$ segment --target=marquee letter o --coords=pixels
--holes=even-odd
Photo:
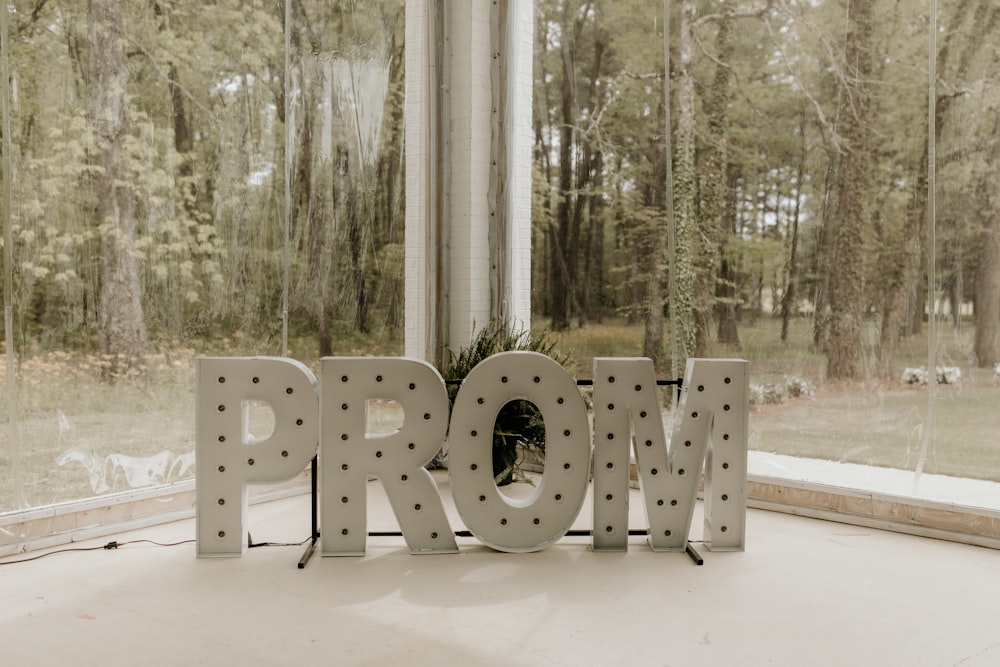
[[[555,360],[535,352],[516,351],[497,354],[483,361],[468,374],[454,402],[449,432],[449,470],[454,502],[467,528],[483,543],[499,551],[512,552],[538,551],[557,541],[570,529],[580,510],[587,492],[590,460],[590,429],[585,405],[574,380]],[[500,493],[493,479],[492,436],[497,415],[506,403],[519,399],[528,400],[540,410],[545,424],[545,472],[530,498],[514,500]]]

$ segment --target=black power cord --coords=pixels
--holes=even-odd
[[[266,542],[254,543],[250,534],[248,532],[248,548],[267,547],[276,547],[299,546],[303,545],[312,538],[308,537],[301,541],[292,543],[282,542],[283,543],[275,542]]]
[[[157,546],[167,547],[190,543],[192,543],[196,540],[187,540],[171,543],[162,543],[151,540],[143,539],[123,542],[111,541],[102,546],[65,548],[48,552],[31,557],[16,560],[0,561],[0,566],[18,564],[34,561],[53,555],[74,552],[84,552],[106,550],[114,550],[130,544],[147,543]]]
[[[113,540],[101,546],[87,547],[78,547],[59,549],[34,556],[15,560],[0,561],[0,566],[26,563],[58,554],[73,552],[84,552],[108,550],[115,550],[128,545],[143,543],[161,547],[170,547],[195,543],[194,539],[183,540],[178,542],[164,543],[146,539],[140,539],[121,542]],[[300,546],[307,542],[312,538],[307,538],[299,542],[290,543],[268,542],[254,543],[248,533],[248,548],[267,547]]]

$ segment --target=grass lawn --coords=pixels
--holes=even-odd
[[[815,458],[915,470],[921,451],[928,407],[927,388],[896,387],[856,391],[821,389],[811,398],[792,400],[782,405],[755,407],[750,416],[750,449]],[[924,470],[932,473],[1000,481],[1000,389],[984,382],[967,382],[961,387],[942,386],[938,387],[932,433]]]
[[[199,354],[228,355],[276,354],[237,336],[197,347],[165,346],[149,358],[145,375],[121,378],[112,385],[100,380],[104,360],[94,355],[53,352],[26,355],[18,368],[20,485],[31,507],[91,496],[102,479],[109,490],[129,488],[128,480],[100,468],[115,455],[154,457],[168,451],[173,467],[165,472],[169,479],[189,477],[194,438],[194,360]],[[780,321],[762,317],[754,327],[742,326],[739,349],[713,348],[713,356],[738,357],[751,361],[751,383],[780,382],[786,377],[800,377],[816,388],[814,396],[790,399],[781,405],[753,406],[750,417],[751,449],[913,470],[919,457],[928,408],[927,389],[907,386],[898,379],[904,367],[926,365],[926,336],[917,336],[902,342],[894,380],[841,384],[825,382],[825,356],[812,349],[810,320],[794,320],[789,343],[779,341]],[[969,325],[962,333],[943,326],[939,333],[939,363],[958,366],[964,378],[959,386],[938,386],[931,443],[925,471],[1000,481],[1000,387],[994,386],[992,369],[972,369],[968,357],[973,331]],[[557,334],[557,352],[569,355],[571,370],[579,378],[590,378],[595,356],[642,356],[643,327],[611,322]],[[0,429],[0,512],[16,509],[13,449],[7,428]],[[400,355],[401,343],[343,334],[335,355]],[[299,338],[291,343],[291,356],[316,369],[315,342]],[[873,367],[875,355],[874,331],[868,330],[859,343],[867,365]],[[266,425],[269,411],[251,413]],[[0,397],[0,410],[7,417],[6,395]],[[536,330],[544,330],[545,322],[536,322]],[[81,456],[63,456],[75,449]]]
[[[750,417],[750,449],[800,456],[914,470],[919,459],[928,412],[928,388],[905,385],[899,379],[905,367],[927,366],[927,333],[902,340],[893,379],[846,384],[826,382],[826,357],[812,347],[811,319],[793,320],[787,344],[780,341],[780,321],[762,317],[754,327],[740,327],[740,348],[713,347],[711,356],[745,358],[751,362],[751,383],[781,382],[787,377],[801,377],[817,389],[813,397],[793,398],[780,405],[753,406]],[[939,323],[938,334],[938,364],[959,366],[963,380],[958,386],[941,385],[937,387],[932,435],[924,468],[926,472],[1000,481],[1000,389],[993,382],[993,370],[971,367],[970,354],[974,332],[970,324],[961,332]],[[559,352],[569,354],[578,378],[591,378],[593,356],[641,356],[644,334],[641,325],[627,326],[620,324],[594,325],[557,334]],[[877,352],[875,326],[869,323],[860,344],[865,366],[874,369]],[[536,329],[543,332],[545,323],[536,323]]]

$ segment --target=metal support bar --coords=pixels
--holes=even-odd
[[[679,378],[674,380],[657,380],[656,382],[657,386],[674,386],[681,387],[683,384],[683,378]],[[595,380],[591,379],[577,379],[576,382],[577,386],[593,386]],[[460,385],[464,380],[445,380],[446,385]]]
[[[318,456],[314,455],[311,462],[311,535],[306,549],[300,558],[297,565],[298,569],[304,569],[311,557],[314,551],[320,535],[318,527]]]
[[[305,551],[298,562],[298,569],[304,569],[313,554],[320,535],[318,527],[318,456],[314,456],[311,462],[311,535]],[[402,537],[402,531],[370,531],[368,537]],[[657,380],[657,386],[677,386],[678,396],[684,380],[679,378],[674,380]],[[578,537],[589,537],[593,535],[593,530],[569,530],[565,536]],[[648,536],[648,530],[642,529],[632,529],[627,532],[631,536]],[[579,386],[592,386],[595,382],[591,379],[578,379],[575,383]],[[688,552],[698,565],[704,563],[696,552],[692,555],[693,548],[688,545]],[[473,537],[472,533],[466,530],[454,531],[455,537]],[[462,380],[445,380],[446,384],[461,384]]]
[[[370,537],[403,537],[402,531],[370,531],[366,534]],[[573,537],[592,537],[594,531],[587,529],[568,530],[564,536]],[[647,529],[630,529],[627,533],[631,536],[648,536],[649,532]],[[473,533],[468,530],[456,530],[454,533],[455,537],[474,537]]]

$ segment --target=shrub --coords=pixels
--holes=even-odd
[[[523,452],[533,452],[540,459],[544,459],[545,439],[545,425],[540,411],[530,401],[514,400],[503,406],[496,417],[493,433],[493,458],[494,478],[498,485],[506,484],[516,479],[524,479],[521,467]],[[556,341],[544,333],[534,335],[502,319],[494,319],[478,332],[470,345],[460,350],[458,354],[451,354],[441,374],[448,383],[449,407],[453,404],[459,389],[459,381],[463,380],[475,366],[489,357],[501,352],[512,351],[534,351],[554,358],[562,365],[566,366],[566,357],[553,355]],[[443,464],[446,451],[437,456],[434,463]]]

